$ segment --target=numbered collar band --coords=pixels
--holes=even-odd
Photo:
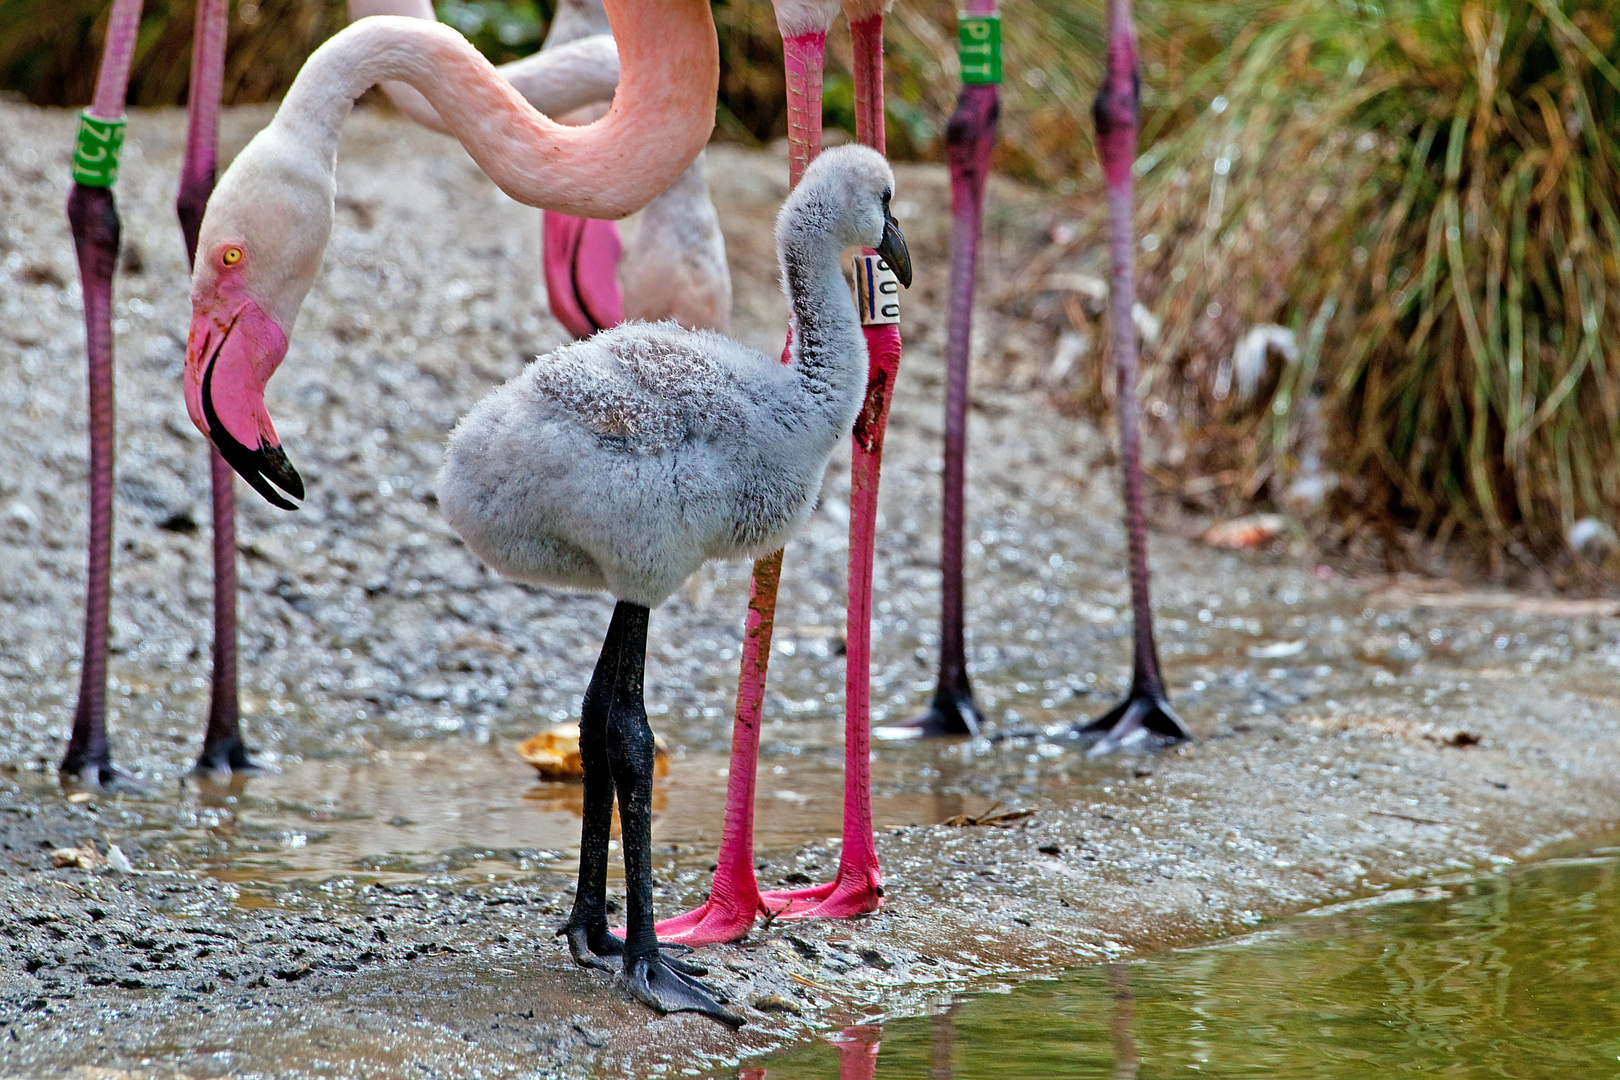
[[[900,320],[899,295],[900,284],[897,275],[885,259],[878,255],[857,254],[852,258],[861,325],[898,324]]]
[[[1001,24],[999,15],[973,15],[961,12],[958,16],[958,51],[961,79],[964,84],[998,84],[1002,83]]]
[[[81,113],[74,152],[72,173],[75,181],[83,186],[109,188],[116,184],[119,168],[119,155],[124,142],[126,118],[106,119],[93,116],[86,111]]]

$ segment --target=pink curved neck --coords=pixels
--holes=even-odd
[[[583,105],[612,102],[619,79],[619,57],[611,39],[605,32],[597,35],[575,35],[553,46],[550,35],[541,51],[495,69],[538,111],[559,119]],[[379,84],[394,106],[417,123],[444,135],[452,132],[421,92],[406,83],[389,80]],[[432,5],[426,0],[348,0],[350,23],[372,16],[391,15],[436,22]],[[600,119],[600,113],[588,119]]]
[[[124,115],[127,86],[142,10],[142,0],[114,0],[110,14],[106,40],[101,59],[93,102],[89,109],[91,115],[104,119],[118,119]]]
[[[337,133],[355,98],[373,85],[392,78],[419,89],[487,175],[516,201],[586,217],[619,218],[645,205],[687,167],[706,142],[713,125],[718,75],[718,45],[708,4],[702,0],[664,0],[658,6],[611,0],[606,5],[620,56],[620,83],[611,109],[600,122],[567,128],[536,111],[462,36],[449,28],[417,19],[386,17],[366,18],[335,35],[309,58],[273,122],[335,163]]]

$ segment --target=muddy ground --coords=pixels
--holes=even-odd
[[[184,117],[172,111],[134,115],[119,192],[127,243],[118,290],[119,437],[112,714],[115,753],[155,794],[69,801],[53,780],[76,690],[83,579],[85,438],[79,292],[62,210],[73,121],[69,114],[0,103],[0,891],[0,1071],[7,1075],[275,1076],[696,1075],[840,1022],[919,1012],[955,993],[1243,929],[1275,915],[1439,870],[1487,865],[1603,838],[1620,819],[1620,606],[1517,598],[1321,572],[1297,538],[1236,555],[1197,544],[1203,521],[1159,505],[1153,545],[1161,644],[1174,694],[1199,741],[1158,757],[1089,761],[1065,741],[877,743],[874,799],[889,900],[882,914],[856,922],[773,924],[740,945],[703,950],[715,982],[750,1021],[738,1035],[693,1016],[655,1019],[598,975],[573,969],[553,934],[570,898],[577,790],[536,783],[510,753],[516,740],[575,710],[610,610],[607,599],[513,586],[486,572],[443,525],[431,492],[444,434],[473,400],[562,338],[537,283],[537,214],[502,197],[453,143],[365,109],[347,127],[332,245],[268,404],[312,495],[296,515],[273,510],[239,484],[244,712],[265,776],[225,789],[186,782],[206,706],[209,575],[206,460],[178,393],[189,307],[173,204]],[[970,464],[970,644],[979,697],[1001,728],[1062,725],[1109,705],[1129,669],[1128,610],[1118,501],[1106,438],[1047,405],[1051,344],[1037,328],[986,312],[980,319]],[[905,718],[927,703],[937,639],[937,528],[947,194],[941,169],[901,168],[896,203],[920,277],[906,302],[907,351],[887,443],[878,559],[873,700],[878,721]],[[760,877],[769,884],[827,876],[836,862],[840,781],[847,451],[830,470],[820,508],[787,557],[760,784]],[[657,797],[661,912],[700,901],[717,836],[747,566],[710,566],[653,617],[648,705],[676,760]],[[718,146],[710,165],[737,281],[736,334],[774,352],[783,323],[768,226],[786,184],[782,158]],[[1009,274],[1038,250],[1051,218],[1028,193],[993,188],[986,271]],[[52,867],[51,849],[88,843],[124,852],[138,872]],[[1035,811],[1004,829],[939,824],[998,804]],[[253,108],[226,114],[227,155],[268,117]]]

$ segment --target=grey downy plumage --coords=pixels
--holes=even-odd
[[[453,431],[439,482],[439,499],[447,519],[481,558],[508,577],[531,583],[605,589],[622,600],[655,608],[707,559],[750,557],[780,548],[811,511],[832,449],[856,419],[865,385],[867,358],[857,312],[838,262],[845,249],[882,243],[893,176],[881,155],[854,145],[825,153],[780,212],[776,230],[778,254],[795,329],[790,365],[713,332],[686,330],[672,323],[628,323],[538,358],[523,373],[480,401]]]

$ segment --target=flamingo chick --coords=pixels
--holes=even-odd
[[[452,434],[437,486],[447,520],[485,562],[511,578],[529,583],[607,590],[619,600],[582,707],[581,743],[585,772],[585,806],[577,896],[565,933],[577,964],[618,971],[628,992],[659,1011],[697,1011],[733,1025],[742,1021],[719,1004],[686,964],[660,955],[652,911],[650,804],[655,744],[643,704],[643,670],[649,614],[707,560],[757,556],[780,549],[812,511],[830,455],[862,407],[868,357],[854,301],[839,268],[848,247],[874,247],[908,286],[912,275],[904,240],[889,210],[894,177],[881,154],[853,145],[823,154],[785,203],[776,226],[778,256],[795,326],[790,365],[710,331],[690,331],[671,323],[629,323],[554,351],[475,405]],[[627,895],[627,938],[610,934],[605,905],[609,829],[615,791],[622,823]]]

